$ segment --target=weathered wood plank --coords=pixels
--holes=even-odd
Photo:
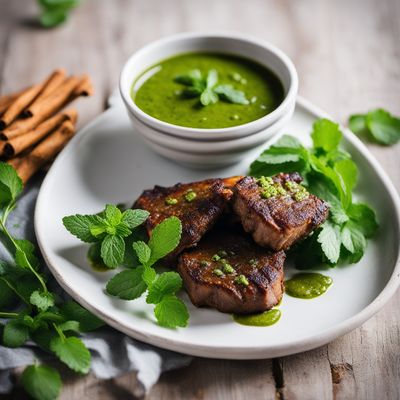
[[[102,111],[107,95],[116,87],[120,68],[127,57],[139,47],[150,41],[175,32],[189,30],[230,30],[252,34],[276,44],[293,58],[300,75],[300,93],[344,123],[349,114],[380,106],[400,114],[400,46],[400,3],[396,0],[310,0],[306,2],[269,0],[204,0],[200,2],[192,0],[147,0],[87,1],[75,11],[67,25],[50,31],[35,29],[25,22],[37,12],[33,0],[13,2],[1,0],[0,46],[4,50],[0,62],[0,89],[8,91],[41,78],[53,67],[62,66],[75,73],[87,71],[93,78],[96,88],[96,97],[78,102],[82,125]],[[391,399],[400,397],[399,320],[400,292],[385,309],[359,329],[320,349],[272,361],[239,362],[197,359],[187,368],[165,374],[149,394],[148,399],[242,398],[327,399]],[[101,399],[128,398],[135,385],[135,374],[129,374],[113,382],[101,382],[90,376],[79,380],[68,379],[61,398]],[[369,145],[371,150],[388,172],[399,190],[400,186],[400,168],[399,145],[389,148]]]
[[[211,360],[196,358],[190,367],[181,370],[173,371],[164,374],[161,379],[159,384],[154,387],[147,398],[148,400],[187,399],[213,399],[226,400],[257,399],[274,399],[276,395],[276,391],[275,384],[272,373],[272,360],[242,361],[218,360]]]

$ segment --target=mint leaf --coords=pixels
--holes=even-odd
[[[134,249],[141,264],[146,264],[149,260],[151,255],[151,251],[150,247],[144,242],[142,241],[138,241],[133,243],[133,249]]]
[[[153,268],[149,266],[145,265],[144,268],[144,270],[142,274],[142,277],[147,286],[149,286],[153,283],[156,278],[157,274]]]
[[[174,294],[181,288],[182,284],[182,280],[179,274],[175,272],[165,272],[160,275],[157,278],[149,287],[146,302],[152,304],[156,304],[160,302],[166,295]]]
[[[107,293],[111,295],[119,298],[125,300],[133,300],[140,297],[146,290],[147,286],[142,277],[142,275],[145,267],[141,266],[131,270],[126,270],[121,272],[117,274],[107,283],[106,288]]]
[[[81,332],[80,323],[77,321],[72,320],[68,320],[58,325],[58,329],[64,332],[67,331],[69,331],[79,333]]]
[[[322,149],[327,152],[337,149],[343,135],[340,130],[339,125],[327,119],[318,119],[313,125],[313,130],[311,134],[313,141],[314,147]]]
[[[217,84],[218,80],[218,74],[216,70],[214,69],[213,69],[208,72],[206,80],[206,85],[208,89],[211,89]]]
[[[209,104],[214,104],[218,102],[218,96],[214,91],[210,89],[207,89],[203,91],[200,96],[200,103],[204,106],[211,105]]]
[[[29,336],[29,328],[19,319],[11,319],[5,326],[3,332],[3,344],[8,347],[14,348],[22,346],[25,343]]]
[[[144,223],[148,217],[149,216],[149,212],[144,210],[138,209],[129,209],[124,212],[122,216],[122,221],[128,228],[133,229]]]
[[[112,204],[107,204],[105,208],[105,217],[108,223],[112,226],[117,226],[121,221],[122,217],[122,213],[119,208]]]
[[[21,179],[14,168],[8,164],[0,161],[0,204],[5,204],[11,201],[15,201],[18,196],[23,190],[23,184]]]
[[[122,237],[128,237],[132,232],[128,226],[125,223],[121,222],[115,228],[115,234]]]
[[[366,116],[364,115],[357,114],[355,115],[350,116],[349,121],[349,127],[351,131],[358,135],[366,133],[368,130],[366,123]]]
[[[62,221],[65,227],[71,234],[75,236],[82,241],[89,243],[96,242],[97,238],[91,233],[91,227],[96,226],[104,226],[104,220],[100,217],[96,215],[78,215],[73,215],[64,217]]]
[[[321,244],[322,251],[330,263],[334,264],[338,261],[340,254],[341,239],[340,230],[336,224],[332,224],[329,220],[322,225],[322,229],[318,235],[317,241]]]
[[[59,359],[63,362],[71,369],[77,372],[85,374],[89,372],[90,366],[91,356],[89,351],[80,339],[76,337],[62,337],[56,336],[51,340],[50,345],[50,349],[56,354]]]
[[[219,85],[214,88],[214,92],[218,95],[223,99],[229,102],[236,104],[248,105],[250,103],[249,102],[246,97],[244,92],[235,89],[230,85]]]
[[[297,139],[291,136],[285,135],[270,147],[262,152],[260,156],[250,165],[250,175],[259,177],[260,176],[271,176],[280,172],[305,172],[309,170],[309,153],[300,143]]]
[[[48,28],[52,28],[56,26],[60,25],[66,21],[68,17],[68,13],[62,9],[58,10],[54,10],[44,11],[40,17],[40,23],[43,27]]]
[[[182,225],[179,219],[173,216],[168,218],[164,220],[153,229],[148,245],[151,250],[151,256],[149,261],[149,265],[153,265],[157,261],[165,256],[174,250],[178,245],[180,241],[182,230]]]
[[[341,238],[343,246],[352,254],[349,258],[349,262],[355,263],[359,261],[362,257],[365,251],[366,247],[366,240],[361,230],[357,226],[354,222],[350,221],[343,226],[341,233]]]
[[[385,145],[392,145],[396,143],[400,140],[400,119],[393,116],[388,112],[382,109],[378,109],[368,113],[366,117],[366,124],[369,131],[375,140],[379,143]]]
[[[155,306],[154,313],[156,317],[158,324],[165,327],[171,328],[182,327],[186,327],[189,319],[189,314],[185,304],[179,299],[173,295],[167,295]]]
[[[74,301],[67,301],[61,305],[60,310],[62,314],[66,320],[73,320],[78,321],[80,326],[80,330],[84,332],[94,330],[106,324],[100,319],[94,315]]]
[[[349,206],[348,213],[349,217],[354,221],[365,236],[365,237],[370,238],[375,234],[379,226],[377,222],[375,213],[368,205],[361,203],[355,203]]]
[[[348,160],[342,160],[335,163],[334,167],[334,171],[339,175],[344,195],[344,207],[347,208],[351,204],[352,198],[352,191],[357,181],[358,174],[358,170],[356,165],[352,160],[346,159]]]
[[[23,268],[29,268],[29,264],[36,269],[39,267],[39,261],[35,254],[35,247],[33,243],[25,239],[14,239],[15,243],[17,243],[18,247],[16,251],[15,258],[16,263]]]
[[[31,304],[36,306],[40,311],[47,311],[47,309],[53,306],[54,306],[55,302],[54,295],[50,292],[45,293],[37,290],[33,292],[32,293],[30,297],[30,302]]]
[[[21,378],[21,383],[25,391],[33,398],[37,400],[55,400],[59,396],[62,384],[58,371],[51,367],[46,365],[30,365],[24,369]]]
[[[186,74],[179,75],[175,77],[174,81],[181,84],[188,86],[192,86],[202,80],[202,75],[200,70],[196,69],[190,71]]]
[[[115,268],[121,264],[124,258],[125,247],[125,243],[123,239],[119,236],[113,235],[107,235],[103,240],[101,246],[101,256],[105,264],[110,268]]]

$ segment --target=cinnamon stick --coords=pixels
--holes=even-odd
[[[66,120],[70,121],[75,125],[77,117],[77,111],[74,109],[70,109],[55,115],[39,125],[33,130],[25,134],[16,137],[8,141],[0,143],[0,149],[1,153],[4,157],[9,158],[16,156],[37,143],[60,125]]]
[[[24,111],[23,116],[26,117],[31,117],[32,115],[31,111],[31,107],[36,103],[40,101],[47,96],[51,94],[60,87],[60,85],[64,82],[66,78],[66,74],[64,69],[56,69],[49,77],[45,83],[43,89],[35,99],[27,110]]]
[[[58,128],[35,147],[31,152],[24,156],[15,158],[9,161],[9,164],[14,167],[24,183],[25,183],[48,161],[57,155],[59,152],[72,137],[76,131],[71,121],[67,120],[62,123],[62,125]]]
[[[74,90],[81,82],[81,78],[72,76],[68,78],[58,87],[56,91],[46,96],[30,107],[30,112],[32,113],[32,117],[15,121],[11,125],[0,132],[0,140],[9,140],[25,133],[37,127],[42,122],[60,110],[66,104]]]
[[[2,115],[12,103],[15,99],[27,90],[31,88],[29,87],[27,87],[17,92],[10,94],[1,96],[0,99],[0,115]]]
[[[78,85],[74,90],[72,94],[73,99],[74,98],[82,96],[86,97],[89,96],[93,95],[94,89],[91,81],[89,75],[85,74],[81,77],[81,81]]]
[[[43,83],[41,83],[33,86],[25,91],[16,98],[9,106],[0,119],[0,129],[3,129],[16,119],[21,113],[24,109],[26,107],[34,100],[43,88]]]

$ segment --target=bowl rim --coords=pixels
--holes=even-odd
[[[125,106],[141,120],[151,127],[155,127],[160,131],[167,132],[184,137],[188,137],[188,135],[201,133],[210,136],[237,132],[237,136],[249,134],[274,124],[281,115],[288,111],[289,103],[295,101],[298,89],[298,75],[295,67],[292,61],[284,52],[274,45],[268,42],[246,34],[216,31],[212,32],[185,32],[171,35],[151,42],[134,52],[125,63],[120,73],[119,86],[119,90]],[[131,64],[148,51],[153,51],[159,47],[179,41],[185,41],[192,39],[205,39],[209,40],[222,39],[245,42],[255,45],[271,53],[283,63],[289,75],[289,86],[286,94],[283,100],[275,110],[265,116],[250,122],[232,127],[218,128],[196,128],[181,126],[162,121],[146,113],[137,106],[130,95],[131,87],[133,80],[125,79],[129,71]],[[130,82],[128,86],[124,84],[125,81]],[[240,52],[236,53],[240,56]]]

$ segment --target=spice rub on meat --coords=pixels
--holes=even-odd
[[[133,207],[143,209],[148,211],[150,215],[146,222],[146,228],[149,235],[150,235],[155,226],[168,217],[175,216],[181,220],[182,226],[182,235],[181,240],[177,248],[167,257],[171,260],[183,250],[194,246],[199,242],[202,237],[215,223],[219,218],[228,208],[228,203],[233,194],[231,188],[241,177],[229,178],[225,181],[222,179],[209,179],[197,182],[183,184],[179,183],[171,187],[167,187],[155,186],[154,189],[146,190],[141,195],[136,201]]]
[[[251,177],[245,177],[238,181],[234,188],[233,205],[234,212],[238,215],[245,230],[250,233],[258,244],[276,250],[286,250],[294,243],[305,238],[312,231],[325,221],[328,216],[329,208],[327,203],[311,194],[301,185],[302,177],[297,173],[281,173],[271,178],[262,177],[258,179]]]
[[[285,255],[284,251],[272,252],[254,243],[251,237],[240,228],[227,230],[219,227],[209,232],[201,241],[196,248],[184,252],[179,258],[178,269],[190,298],[195,306],[207,306],[215,308],[221,312],[247,314],[265,311],[277,305],[281,299],[284,291],[284,277],[283,266]]]

